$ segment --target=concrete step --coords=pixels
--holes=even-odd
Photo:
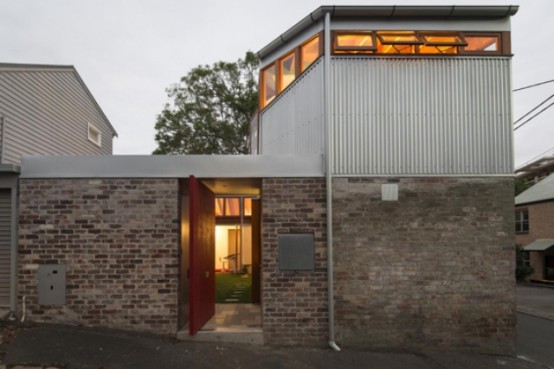
[[[217,327],[216,329],[199,331],[196,335],[190,337],[188,330],[182,330],[177,333],[176,337],[178,340],[198,342],[215,342],[238,343],[244,343],[256,345],[263,345],[263,332],[261,328],[239,327]]]

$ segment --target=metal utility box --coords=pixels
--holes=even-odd
[[[314,239],[314,234],[281,234],[278,236],[279,256],[279,270],[313,270],[315,262]]]
[[[38,299],[40,305],[64,305],[66,302],[66,265],[53,264],[51,265],[39,265],[38,272]]]

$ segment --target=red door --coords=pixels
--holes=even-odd
[[[189,330],[191,335],[195,335],[212,317],[215,313],[215,198],[213,192],[191,175],[189,180],[190,212],[190,288],[189,292],[190,310]]]

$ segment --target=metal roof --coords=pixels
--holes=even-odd
[[[538,239],[527,245],[523,248],[526,251],[545,251],[553,246],[554,246],[554,239]]]
[[[118,137],[117,131],[115,129],[103,111],[77,71],[74,66],[70,65],[62,65],[40,64],[30,64],[8,63],[0,63],[0,71],[16,71],[20,70],[27,71],[65,71],[72,72],[77,80],[80,84],[86,93],[89,97],[93,104],[98,110],[101,115],[105,120],[107,122],[108,126],[113,132],[113,136]]]
[[[321,6],[286,31],[258,52],[258,57],[263,58],[287,42],[313,24],[319,22],[327,12],[333,17],[358,19],[362,18],[387,19],[432,19],[436,20],[461,19],[500,19],[512,16],[517,12],[519,7],[515,5],[499,6],[458,6],[454,5],[446,6],[398,6],[394,5],[390,6]]]
[[[554,200],[554,173],[550,174],[550,175],[520,194],[515,198],[515,204],[519,205],[550,200]]]

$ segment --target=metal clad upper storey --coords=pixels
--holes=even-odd
[[[331,64],[331,99],[333,130],[333,174],[340,175],[472,175],[513,174],[511,108],[510,59],[505,57],[489,58],[468,57],[462,58],[370,58],[334,57]]]
[[[276,99],[269,108],[264,110],[260,115],[260,121],[263,125],[260,134],[260,154],[280,154],[285,153],[297,155],[318,154],[323,154],[324,131],[323,118],[323,63],[320,59],[289,87],[287,91]]]

